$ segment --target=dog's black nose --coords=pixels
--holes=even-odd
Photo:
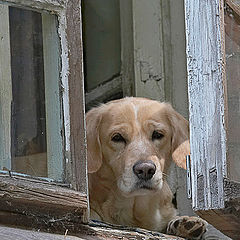
[[[152,178],[156,171],[156,165],[151,161],[139,161],[134,164],[133,169],[134,174],[140,179],[143,180],[148,180]]]

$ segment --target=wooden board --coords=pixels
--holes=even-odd
[[[165,240],[176,239],[180,240],[183,238],[166,235],[156,232],[152,232],[142,229],[117,226],[101,223],[91,223],[87,225],[76,224],[75,232],[73,229],[66,226],[62,225],[62,230],[58,234],[51,232],[51,229],[47,229],[49,233],[28,229],[22,229],[0,225],[0,240],[37,240],[41,239],[48,240],[80,240],[84,239],[93,240],[112,240],[117,239],[115,240],[124,239],[122,240],[131,239],[137,240],[150,239],[158,239]]]
[[[224,32],[223,31],[223,0],[204,1],[200,0],[185,0],[185,7],[186,29],[187,51],[187,56],[189,103],[190,139],[191,151],[191,174],[192,180],[193,210],[216,208],[224,208],[223,193],[223,178],[227,176],[226,163],[226,123],[225,84]]]
[[[72,172],[74,180],[73,186],[76,190],[86,194],[88,194],[86,156],[87,147],[86,138],[85,106],[84,91],[83,57],[82,29],[81,2],[81,0],[73,0],[68,2],[66,10],[66,33],[68,45],[69,61],[69,73],[68,77],[69,89],[70,125],[71,125],[70,130],[71,135],[70,138],[70,147],[72,167]]]
[[[128,1],[119,1],[120,9],[120,14],[121,36],[121,68],[122,82],[122,86],[123,96],[134,96],[135,89],[134,88],[135,75],[134,74],[134,44],[133,40],[134,36],[133,25],[133,11],[132,0]]]
[[[85,194],[66,188],[58,186],[58,184],[47,181],[49,180],[42,181],[35,179],[12,175],[9,172],[10,176],[3,174],[0,175],[0,210],[6,212],[0,216],[0,223],[5,223],[13,221],[17,221],[17,218],[12,216],[17,215],[24,217],[30,217],[30,221],[29,226],[37,225],[38,222],[42,222],[48,225],[55,219],[68,219],[69,221],[72,219],[78,219],[79,223],[85,220],[88,212],[88,204],[87,197]],[[14,222],[14,224],[24,224],[22,220],[18,222]]]

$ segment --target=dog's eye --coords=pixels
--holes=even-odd
[[[114,142],[122,142],[126,143],[126,141],[122,136],[122,135],[118,133],[116,134],[110,139]]]
[[[163,134],[157,131],[153,131],[152,137],[152,141],[157,140],[159,140],[163,138],[165,136]]]

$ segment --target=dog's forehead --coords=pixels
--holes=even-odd
[[[120,122],[118,123],[126,122],[128,123],[137,121],[142,122],[143,122],[147,120],[154,120],[158,121],[163,120],[166,118],[167,104],[158,102],[156,101],[145,99],[134,99],[128,98],[121,101],[115,101],[109,104],[105,112],[105,120],[114,123],[114,124]]]

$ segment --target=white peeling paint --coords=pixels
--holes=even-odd
[[[161,101],[165,101],[164,84],[164,77],[163,43],[162,16],[161,1],[157,0],[148,1],[144,0],[132,0],[133,12],[133,39],[134,65],[135,87],[136,96],[147,97],[151,98],[153,97]]]
[[[60,11],[58,15],[58,19],[59,23],[58,32],[60,37],[61,49],[61,84],[62,88],[63,106],[63,118],[64,122],[65,142],[65,151],[70,151],[70,123],[69,94],[68,75],[69,77],[69,63],[68,50],[68,46],[66,34],[66,25],[67,27],[66,20],[66,15],[65,11]]]
[[[223,194],[223,178],[226,174],[226,142],[225,115],[224,83],[225,79],[224,58],[224,34],[222,31],[223,22],[222,21],[222,14],[223,0],[213,0],[203,1],[201,0],[185,0],[187,55],[189,103],[189,109],[191,156],[191,162],[193,200],[193,209],[204,209],[215,208],[218,206],[223,206],[224,203],[222,198]],[[214,170],[216,178],[214,181],[217,183],[213,186],[213,179],[210,179]],[[203,192],[199,192],[199,188],[203,188]],[[219,192],[214,195],[214,191]],[[200,202],[200,198],[203,198]]]

